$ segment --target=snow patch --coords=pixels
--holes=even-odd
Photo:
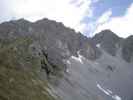
[[[115,94],[114,96],[113,93],[111,90],[107,89],[106,89],[99,84],[97,84],[97,87],[103,92],[107,95],[112,97],[112,99],[117,100],[122,100],[121,97]]]
[[[96,47],[100,48],[101,46],[101,44],[99,43],[95,45],[97,46]]]
[[[110,93],[100,86],[100,84],[97,84],[97,87],[103,92],[107,95],[111,96]]]
[[[107,90],[111,95],[113,92],[111,90],[107,89]]]
[[[121,97],[117,96],[119,95],[115,95],[111,97],[115,100],[122,100]]]
[[[79,57],[71,56],[71,58],[81,63],[83,63],[81,57]]]
[[[79,57],[71,56],[71,58],[81,63],[82,65],[83,63],[82,59],[84,58],[81,54],[80,56],[80,51],[77,52],[78,56]]]

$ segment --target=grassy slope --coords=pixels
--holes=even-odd
[[[54,100],[54,99],[46,90],[47,87],[48,89],[47,82],[43,80],[41,80],[38,76],[39,66],[39,62],[37,58],[32,57],[32,56],[28,51],[28,47],[29,45],[32,41],[28,38],[23,38],[15,40],[11,43],[4,45],[4,43],[1,49],[0,47],[0,100]]]

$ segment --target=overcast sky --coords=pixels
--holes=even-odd
[[[133,0],[0,0],[0,22],[7,21],[12,19],[14,20],[15,19],[24,18],[30,21],[35,21],[39,19],[46,18],[47,18],[61,22],[66,26],[73,28],[77,31],[79,31],[88,36],[91,36],[99,32],[104,29],[109,29],[111,30],[121,37],[126,37],[130,35],[133,35],[133,27],[132,29],[133,23]]]

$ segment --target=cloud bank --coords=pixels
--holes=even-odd
[[[127,10],[124,16],[114,17],[112,17],[113,13],[113,12],[111,8],[106,11],[107,12],[101,12],[103,13],[100,17],[94,15],[94,11],[93,7],[95,3],[99,2],[101,0],[0,0],[0,22],[9,20],[14,19],[24,18],[30,21],[35,21],[43,18],[47,18],[52,20],[56,20],[57,22],[61,22],[66,26],[74,29],[83,33],[88,36],[92,36],[104,29],[109,29],[111,30],[121,37],[127,37],[132,34],[133,34],[133,28],[132,30],[133,22],[133,3]],[[97,8],[96,10],[101,10]],[[89,18],[90,21],[88,21]]]
[[[131,4],[129,8],[127,10],[124,16],[116,17],[111,17],[111,11],[108,11],[104,13],[104,15],[99,18],[97,23],[97,25],[98,23],[97,28],[93,35],[101,31],[102,30],[106,29],[110,29],[111,30],[119,36],[122,37],[127,37],[131,35],[133,35],[133,27],[132,29],[133,23],[133,4]]]
[[[63,22],[65,26],[67,26],[73,28],[77,31],[82,31],[84,26],[81,22],[84,18],[85,16],[89,17],[92,16],[92,11],[90,5],[91,7],[92,0],[9,0],[1,0],[2,3],[1,4],[3,10],[5,11],[2,11],[7,13],[2,15],[4,15],[3,18],[7,16],[10,18],[8,19],[15,18],[23,18],[27,19],[31,21],[35,21],[37,20],[45,17],[50,19],[55,20],[58,22]],[[99,0],[93,0],[96,2]],[[9,10],[11,11],[8,11]],[[10,17],[11,16],[13,17]],[[1,18],[2,20],[2,17]]]

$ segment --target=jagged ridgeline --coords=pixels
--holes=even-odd
[[[26,52],[29,51],[29,52],[32,56],[39,57],[41,64],[41,68],[45,70],[47,74],[51,74],[51,73],[55,75],[59,74],[59,71],[65,71],[66,67],[66,65],[64,61],[73,55],[74,56],[78,56],[78,53],[76,52],[79,52],[87,58],[93,60],[99,57],[100,53],[98,49],[96,49],[96,46],[95,46],[90,43],[90,39],[89,39],[81,34],[82,33],[77,33],[72,29],[66,27],[61,23],[57,23],[57,22],[46,19],[40,20],[34,23],[29,22],[23,19],[21,19],[19,20],[7,22],[0,24],[0,35],[1,47],[2,47],[9,43],[13,45],[15,45],[11,42],[19,41],[24,38],[32,40],[32,43],[28,46],[27,47],[28,50],[25,50],[25,46],[19,48],[21,48],[20,50],[23,50],[23,56],[26,57]],[[19,50],[17,51],[18,53],[19,51]],[[20,42],[15,42],[18,43]],[[47,58],[47,63],[46,61]]]

